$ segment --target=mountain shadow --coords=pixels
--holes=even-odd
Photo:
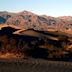
[[[13,34],[13,32],[17,30],[18,29],[16,29],[9,27],[5,27],[1,29],[0,32],[0,51],[3,51],[1,50],[5,51],[12,52],[12,51],[20,53],[22,53],[22,54],[27,56],[28,57],[36,58],[47,59],[48,55],[48,51],[47,53],[48,49],[41,48],[38,46],[44,44],[44,41],[43,40],[39,40],[39,39],[40,38],[31,36],[23,35]]]
[[[5,35],[9,36],[13,34],[12,33],[18,30],[19,29],[17,29],[10,27],[3,27],[0,31],[0,35]]]
[[[1,29],[0,32],[0,53],[1,51],[4,52],[11,52],[15,53],[13,52],[18,53],[20,53],[27,58],[31,57],[36,59],[41,58],[39,59],[44,59],[59,60],[64,60],[64,62],[67,58],[68,60],[72,58],[71,53],[72,55],[72,50],[68,51],[65,50],[66,45],[69,45],[70,43],[66,37],[65,38],[59,37],[58,36],[59,40],[54,40],[50,38],[50,34],[47,38],[47,33],[46,35],[43,33],[39,31],[40,32],[31,29],[30,31],[30,29],[27,31],[23,31],[22,34],[13,34],[13,32],[17,31],[17,29],[10,27],[5,27]]]

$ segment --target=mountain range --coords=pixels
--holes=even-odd
[[[23,12],[14,13],[3,11],[4,12],[0,12],[0,28],[4,26],[12,26],[16,28],[23,29],[28,29],[33,28],[34,30],[47,31],[60,31],[72,34],[71,32],[72,30],[72,17],[70,16],[66,16],[54,17],[43,15],[38,15],[28,11],[21,11]]]
[[[72,17],[70,16],[53,17],[44,15],[38,15],[28,11],[25,11],[17,13],[12,13],[4,11],[5,12],[0,12],[0,58],[14,58],[18,57],[17,58],[21,56],[21,58],[30,58],[28,57],[36,58],[55,60],[69,61],[70,59],[72,62]]]

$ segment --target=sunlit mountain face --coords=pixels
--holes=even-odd
[[[59,31],[70,33],[71,33],[72,29],[72,17],[70,16],[64,16],[58,17],[54,17],[43,15],[38,15],[28,11],[22,11],[24,12],[14,13],[4,12],[0,12],[0,24],[14,25],[23,29],[28,29],[32,28],[36,30],[46,31],[50,30]]]

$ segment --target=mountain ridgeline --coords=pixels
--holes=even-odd
[[[25,29],[29,29],[32,28],[36,30],[45,31],[51,30],[60,31],[64,32],[71,33],[72,29],[72,17],[70,16],[64,16],[58,17],[54,17],[43,15],[38,15],[28,11],[25,11],[17,13],[12,13],[8,12],[4,11],[6,12],[0,12],[0,24],[14,25]]]

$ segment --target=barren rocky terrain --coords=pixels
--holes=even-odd
[[[32,29],[21,30],[23,29],[16,29],[16,28],[12,26],[12,27],[10,26],[6,26],[8,27],[3,27],[0,31],[0,58],[6,58],[7,56],[7,58],[11,57],[9,58],[13,57],[16,58],[14,57],[18,58],[16,57],[20,58],[18,57],[23,58],[27,58],[31,57],[34,58],[38,59],[36,58],[49,60],[64,61],[72,61],[72,39],[71,35],[63,32],[57,31],[58,32],[54,31],[56,32],[51,31],[47,32],[49,31],[43,31],[35,30],[31,28]]]
[[[72,17],[70,16],[64,16],[58,17],[54,17],[43,15],[38,15],[28,11],[24,11],[17,13],[12,13],[8,12],[4,11],[6,12],[0,12],[0,24],[4,25],[3,24],[14,26],[17,26],[17,28],[28,29],[33,28],[34,30],[49,31],[60,31],[65,32],[71,34],[72,34],[71,30],[72,32]]]

